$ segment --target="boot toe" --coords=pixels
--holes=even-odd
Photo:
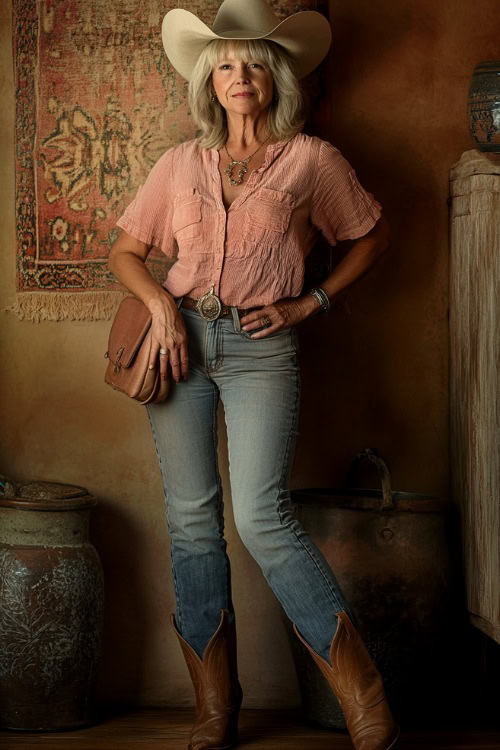
[[[194,726],[191,733],[189,746],[191,750],[225,750],[234,746],[237,740],[237,735],[236,722],[234,718],[221,722],[220,717],[218,717],[212,721],[209,721],[200,726]]]
[[[399,734],[399,727],[395,724],[390,731],[375,731],[371,732],[364,737],[358,738],[357,737],[354,743],[356,750],[390,750],[395,747]]]
[[[212,738],[204,737],[206,738],[200,738],[195,741],[191,741],[188,746],[188,750],[228,750],[236,745],[236,740],[225,744],[220,744],[220,740]]]

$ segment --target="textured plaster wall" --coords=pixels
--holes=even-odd
[[[448,486],[447,195],[448,169],[470,145],[466,117],[466,95],[470,74],[478,60],[498,57],[496,0],[410,1],[336,0],[330,4],[335,45],[325,70],[327,96],[318,115],[321,135],[337,145],[354,166],[363,184],[381,200],[393,229],[393,249],[376,270],[351,292],[349,306],[304,326],[302,336],[304,398],[301,431],[293,480],[295,486],[341,484],[352,454],[371,445],[389,460],[397,489],[431,492],[446,499]],[[85,485],[102,499],[93,519],[93,538],[104,563],[107,586],[106,638],[99,693],[102,700],[123,700],[146,704],[179,704],[192,700],[187,674],[167,622],[173,599],[160,479],[145,410],[106,388],[102,381],[109,323],[27,323],[1,313],[1,471],[15,477],[56,479]],[[278,607],[258,569],[237,538],[227,502],[227,525],[239,627],[240,668],[247,706],[290,705],[299,699]],[[1,40],[0,51],[0,220],[1,224],[0,287],[3,304],[9,304],[14,295],[14,100],[9,2],[0,7]],[[228,500],[226,451],[221,445],[221,462]]]

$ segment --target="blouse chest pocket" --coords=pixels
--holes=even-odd
[[[293,196],[289,193],[266,188],[261,188],[248,205],[245,220],[245,237],[254,239],[256,241],[263,239],[279,241],[288,228],[295,200]]]
[[[194,187],[189,190],[177,195],[174,200],[174,205],[172,221],[172,230],[180,250],[184,240],[191,240],[201,236],[202,232],[202,221],[201,196]]]

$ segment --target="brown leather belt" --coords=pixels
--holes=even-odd
[[[182,301],[181,307],[192,310],[198,312],[197,308],[198,300],[185,296]],[[257,307],[249,308],[247,309],[237,308],[239,318],[243,317],[247,314],[253,311],[262,309],[262,305]],[[219,317],[232,317],[232,308],[224,305],[222,305],[221,313],[220,313]]]

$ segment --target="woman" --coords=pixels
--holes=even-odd
[[[241,694],[236,665],[235,617],[231,599],[230,568],[223,532],[221,485],[217,465],[216,411],[219,397],[224,404],[228,436],[231,487],[235,520],[241,538],[257,562],[311,654],[340,700],[354,745],[359,750],[385,750],[395,743],[398,733],[384,695],[381,679],[354,626],[352,615],[325,560],[294,517],[288,487],[296,431],[299,390],[295,326],[322,309],[326,311],[340,292],[369,269],[388,245],[388,229],[377,202],[359,184],[351,168],[329,143],[301,134],[299,79],[322,61],[331,42],[328,21],[316,12],[301,12],[280,23],[263,0],[223,0],[212,30],[189,12],[177,8],[165,15],[162,40],[171,63],[190,83],[190,107],[202,135],[164,153],[118,224],[123,229],[112,250],[109,266],[124,285],[150,308],[153,322],[152,368],[159,356],[162,379],[170,368],[174,384],[167,403],[148,407],[165,488],[177,611],[172,620],[196,690],[197,718],[188,746],[194,750],[232,747],[236,741]],[[355,240],[351,250],[319,289],[303,294],[304,260],[320,230],[332,245],[343,239]],[[152,279],[143,263],[153,245],[178,258],[162,287]]]

